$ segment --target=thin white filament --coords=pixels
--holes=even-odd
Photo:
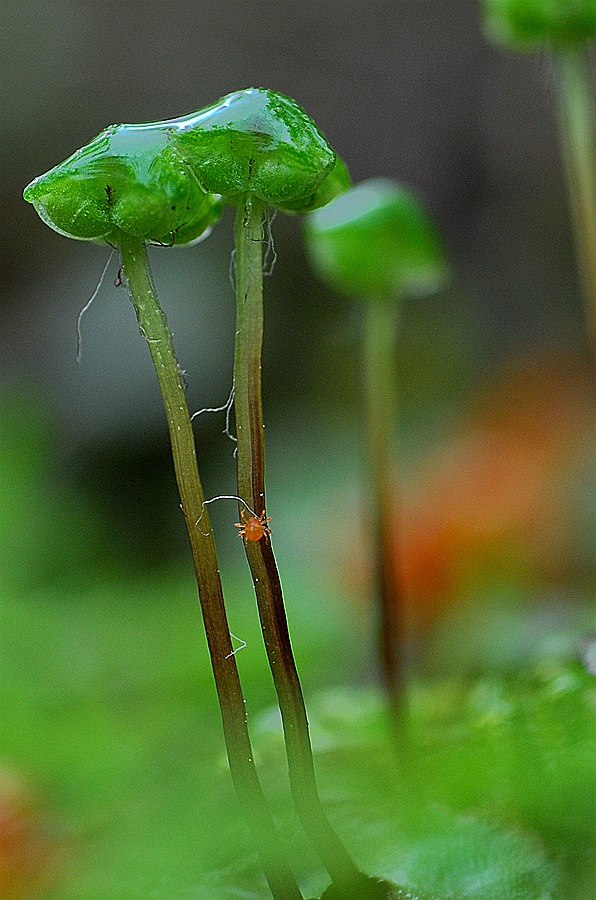
[[[240,646],[237,647],[224,657],[226,659],[236,655],[236,653],[243,649],[247,647],[247,642],[230,632],[230,636],[239,642]]]
[[[208,536],[209,533],[203,533],[199,526],[204,514],[206,506],[216,501],[225,499],[234,500],[243,504],[252,517],[259,518],[256,514],[246,502],[244,499],[237,495],[219,495],[202,502],[202,511],[201,515],[195,524],[204,536]]]
[[[266,246],[263,261],[263,273],[265,277],[271,276],[277,261],[277,254],[275,250],[272,229],[272,224],[277,214],[277,210],[269,210],[265,216],[265,234]]]
[[[233,406],[235,394],[235,388],[233,384],[228,398],[225,404],[219,407],[211,408],[204,408],[194,412],[191,416],[191,421],[198,417],[204,413],[216,413],[226,411],[224,434],[233,442],[237,442],[237,438],[231,433],[230,428],[231,411]]]
[[[96,287],[90,298],[81,310],[78,316],[76,325],[77,339],[76,361],[80,364],[82,357],[82,344],[81,321],[83,316],[88,310],[100,291],[115,251],[113,248],[108,257]]]
[[[229,273],[229,279],[234,293],[236,290],[236,247],[231,252],[230,258]]]

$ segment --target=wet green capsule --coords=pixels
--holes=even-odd
[[[230,94],[195,115],[175,121],[179,132],[177,143],[205,190],[221,194],[225,202],[236,206],[248,194],[256,195],[269,205],[285,211],[303,212],[314,208],[346,188],[350,180],[342,163],[336,170],[336,155],[307,113],[292,99],[266,89],[251,88]]]
[[[233,93],[209,107],[186,116],[145,124],[111,126],[65,161],[33,181],[25,190],[24,198],[33,204],[43,221],[61,234],[82,240],[107,241],[117,245],[120,232],[154,243],[186,244],[200,239],[220,216],[223,203],[238,204],[251,193],[272,206],[288,212],[307,212],[328,202],[349,186],[349,173],[305,111],[295,101],[269,90],[253,88]]]
[[[293,212],[304,213],[310,212],[323,207],[350,188],[351,180],[347,167],[341,158],[336,155],[335,164],[333,168],[307,202],[301,200],[293,206],[290,202],[286,204],[284,211],[289,213]]]
[[[77,239],[117,243],[120,231],[150,242],[169,244],[185,244],[199,239],[221,215],[222,204],[219,198],[205,192],[173,139],[175,134],[167,122],[144,125],[112,125],[65,161],[30,183],[24,191],[24,198],[33,204],[43,221],[58,232]]]

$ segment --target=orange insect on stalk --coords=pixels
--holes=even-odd
[[[260,517],[251,514],[248,518],[244,509],[241,512],[242,523],[234,523],[239,530],[238,534],[246,540],[253,541],[260,541],[265,535],[269,535],[271,531],[267,524],[271,518],[266,516],[264,509]]]

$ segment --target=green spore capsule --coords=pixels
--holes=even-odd
[[[310,117],[294,100],[272,91],[259,88],[248,88],[228,95],[195,115],[173,122],[178,129],[177,143],[206,192],[219,193],[227,204],[240,205],[249,194],[258,197],[268,205],[286,212],[306,212],[321,205],[349,186],[349,177],[343,163],[337,163],[335,154]]]
[[[59,233],[77,239],[119,244],[119,232],[150,242],[165,244],[188,244],[201,238],[220,217],[222,206],[220,198],[204,191],[189,164],[175,144],[176,130],[167,121],[141,125],[112,125],[66,160],[29,184],[24,192],[24,198],[33,204],[43,221]]]
[[[596,37],[596,0],[484,0],[484,22],[486,31],[490,38],[504,47],[523,50],[530,50],[545,44],[564,46],[571,46],[583,43]]]
[[[388,179],[374,179],[356,186],[307,218],[305,230],[307,247],[313,267],[319,276],[338,292],[351,297],[386,300],[401,296],[425,296],[439,289],[446,281],[448,270],[438,233],[413,192]]]
[[[146,124],[110,126],[87,145],[27,186],[23,197],[34,205],[43,221],[61,234],[78,239],[117,244],[120,231],[151,243],[188,244],[200,239],[221,216],[222,201],[237,206],[249,194],[264,200],[266,204],[288,212],[308,212],[326,203],[348,188],[351,180],[344,164],[336,155],[311,119],[295,101],[269,90],[252,88],[227,95],[217,103],[186,116]]]

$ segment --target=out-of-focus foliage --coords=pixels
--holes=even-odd
[[[101,551],[105,548],[105,523],[92,515],[89,506],[73,492],[57,492],[58,479],[53,471],[55,467],[52,426],[43,409],[22,391],[13,390],[0,393],[0,595],[58,583],[62,586],[92,580],[97,570],[105,566]]]
[[[36,598],[2,604],[2,618],[13,640],[2,648],[2,753],[15,764],[21,763],[45,794],[45,813],[63,857],[52,889],[43,895],[54,900],[133,897],[140,893],[174,899],[193,883],[196,897],[231,897],[241,886],[256,898],[267,896],[223,763],[217,715],[202,641],[198,641],[198,614],[190,581],[151,587],[115,586],[75,600]],[[321,787],[333,818],[363,868],[397,882],[443,895],[480,900],[555,900],[558,875],[538,837],[552,847],[551,860],[564,853],[571,871],[575,847],[589,851],[590,785],[594,779],[585,679],[581,673],[564,667],[536,682],[513,685],[487,680],[468,687],[453,682],[426,686],[416,699],[416,742],[406,779],[388,743],[382,703],[373,693],[333,691],[310,707]],[[257,756],[304,884],[315,894],[326,884],[288,809],[286,776],[280,737],[267,717],[257,741]],[[254,661],[261,654],[257,634],[244,624],[240,630],[250,644],[243,671],[262,704],[264,671]],[[314,621],[297,631],[296,645],[306,648]],[[309,658],[304,667],[311,679],[321,659]],[[528,782],[525,759],[532,760],[533,778]],[[321,624],[321,604],[316,605],[316,621]]]
[[[470,682],[457,679],[415,684],[411,700],[411,748],[405,766],[397,764],[387,734],[387,718],[378,694],[346,689],[325,692],[310,708],[318,766],[333,785],[333,796],[349,827],[350,835],[363,851],[368,865],[396,881],[408,870],[409,883],[427,885],[427,889],[465,897],[531,897],[549,884],[555,897],[587,897],[595,876],[596,825],[593,798],[596,791],[596,724],[594,718],[596,678],[576,660],[546,656],[539,664],[512,677],[484,677]],[[261,740],[273,758],[281,751],[281,735],[275,715],[261,719]],[[544,850],[562,863],[562,884],[551,880]],[[360,792],[371,800],[354,813],[351,803]],[[386,837],[393,828],[393,841]]]
[[[51,848],[37,888],[21,895],[38,900],[119,900],[141,896],[167,900],[191,895],[196,898],[266,897],[268,893],[230,784],[194,585],[190,572],[130,582],[97,571],[94,583],[77,586],[69,575],[51,586],[14,584],[0,594],[0,761],[26,784],[31,820],[42,824],[24,845],[34,863],[40,846]],[[413,743],[405,768],[394,756],[381,700],[372,689],[335,688],[365,671],[364,619],[358,609],[343,617],[331,595],[305,574],[303,557],[287,555],[295,539],[281,545],[294,643],[307,690],[321,790],[332,818],[363,870],[427,893],[467,900],[588,900],[593,814],[590,801],[594,784],[593,679],[578,665],[550,656],[526,675],[485,677],[470,682],[440,679],[419,684],[412,695]],[[286,772],[277,720],[264,712],[256,736],[257,761],[306,896],[321,896],[328,882],[299,830],[289,804]],[[274,701],[248,582],[236,576],[227,580],[232,629],[249,644],[238,654],[251,720]],[[46,478],[44,458],[29,460],[28,490],[10,498],[15,522],[24,515],[33,486]],[[297,501],[276,517],[276,532],[292,531],[303,494],[299,478],[294,485]],[[22,426],[36,417],[21,410]]]

